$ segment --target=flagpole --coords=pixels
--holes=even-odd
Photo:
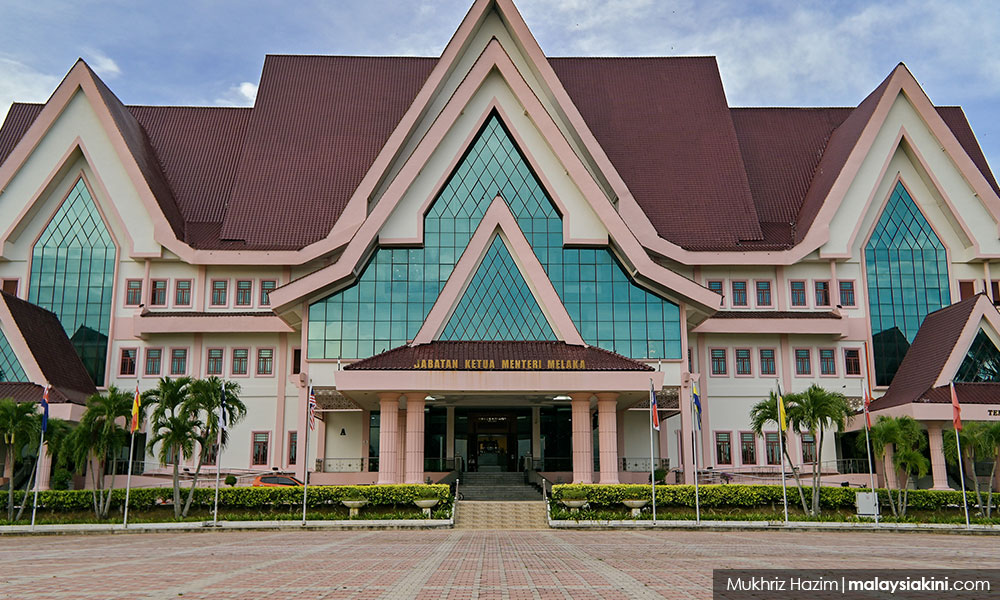
[[[963,469],[962,455],[960,443],[960,430],[955,430],[957,453],[958,451],[958,460],[959,472],[963,496],[963,502],[966,525],[967,529],[971,528],[968,509],[968,502],[966,493],[964,467]]]
[[[654,442],[653,411],[657,408],[655,405],[653,381],[650,377],[650,394],[651,392],[649,417],[650,421],[650,448],[651,468],[650,466],[651,478],[652,506],[652,519],[654,526],[656,521],[656,490],[654,450]]]
[[[126,489],[126,494],[123,524],[123,528],[127,529],[128,523],[128,516],[130,493],[130,485],[134,453],[135,428],[133,430],[130,437],[130,448],[128,465]]]
[[[311,379],[307,392],[306,419],[304,452],[303,461],[304,461],[303,478],[303,495],[302,518],[302,526],[306,526],[306,515],[309,472],[309,462],[308,458],[309,446],[309,434],[310,426],[309,403],[310,403],[309,396],[314,393],[311,384]]]
[[[45,428],[43,427],[40,435],[40,439],[38,456],[35,467],[34,498],[31,521],[31,530],[34,531],[40,482],[40,469],[43,462],[44,442]],[[13,487],[13,481],[9,484]]]
[[[216,455],[216,466],[215,491],[213,514],[213,527],[218,527],[218,507],[220,483],[222,448],[222,434],[224,425],[225,413],[224,402],[225,404],[225,383],[223,380],[222,387],[222,391],[218,429],[218,433]]]
[[[870,391],[865,380],[861,381],[864,400],[865,426],[867,460],[870,478],[870,487],[871,491],[875,496],[875,512],[874,517],[876,527],[879,523],[879,512],[878,493],[875,487],[874,475],[869,432],[870,415],[868,405],[868,398],[870,398]]]
[[[698,477],[698,443],[696,430],[693,427],[692,434],[692,447],[694,462],[695,502],[696,514],[696,524],[700,525],[700,497]],[[697,415],[693,414],[695,423],[696,427],[698,423]],[[691,409],[693,413],[696,412],[692,403]]]
[[[783,499],[784,521],[787,526],[788,523],[788,514],[787,491],[786,478],[784,466],[785,462],[784,439],[786,428],[784,415],[782,394],[780,386],[780,382],[777,382],[777,404],[776,408],[778,413],[779,424],[779,461],[781,468],[781,479],[783,495]]]

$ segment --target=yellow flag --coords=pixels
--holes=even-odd
[[[778,409],[779,421],[780,430],[783,432],[787,429],[786,414],[782,396],[779,394],[777,398]]]

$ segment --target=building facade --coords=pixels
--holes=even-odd
[[[510,0],[477,0],[439,58],[268,56],[253,108],[125,106],[81,60],[44,105],[14,104],[0,130],[0,275],[4,291],[55,313],[96,387],[149,388],[161,377],[216,376],[239,381],[249,417],[233,431],[221,464],[226,470],[313,472],[314,483],[421,482],[454,471],[538,470],[553,480],[588,482],[647,481],[650,467],[649,400],[653,389],[664,423],[653,439],[653,459],[691,483],[696,467],[764,478],[778,469],[777,430],[756,437],[749,426],[749,409],[773,390],[801,391],[814,384],[858,398],[869,376],[878,396],[887,389],[926,315],[979,292],[1000,301],[999,189],[960,107],[935,107],[902,63],[856,108],[729,108],[714,58],[546,58]],[[47,383],[33,356],[0,338],[8,379]],[[805,433],[789,440],[794,460],[808,465],[816,455],[815,442]],[[307,407],[311,389],[318,403],[317,427],[309,432]],[[703,406],[700,431],[689,407],[695,385]],[[845,457],[831,434],[823,455]],[[67,402],[66,417],[79,413],[79,403]],[[144,471],[153,476],[165,468],[150,462]],[[823,472],[849,472],[837,461]]]

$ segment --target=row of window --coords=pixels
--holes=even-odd
[[[162,374],[165,359],[169,361],[166,374],[174,376],[182,376],[188,374],[188,348],[170,348],[166,355],[163,348],[144,348],[142,372],[144,376],[158,376]],[[251,348],[231,348],[229,376],[248,376],[250,366]],[[274,374],[274,348],[262,347],[256,349],[255,374],[259,376],[269,376]],[[226,351],[222,348],[207,348],[205,374],[209,376],[222,376],[225,372],[224,358]],[[119,376],[136,376],[139,356],[137,348],[123,348],[121,351]],[[300,359],[300,350],[295,348],[292,373],[296,373]]]
[[[253,307],[256,289],[257,306],[262,307],[270,306],[269,293],[277,287],[277,279],[264,279],[257,282],[251,279],[237,279],[235,283],[235,292],[232,305],[236,307]],[[148,300],[148,307],[167,307],[168,301],[169,279],[151,279]],[[175,279],[173,289],[173,307],[192,307],[192,299],[193,279]],[[230,281],[226,279],[212,279],[211,285],[210,305],[214,307],[226,307],[230,305]],[[126,279],[126,289],[125,306],[135,307],[143,303],[142,279]]]
[[[710,348],[710,372],[712,376],[729,376],[729,350],[725,348]],[[752,348],[734,348],[733,354],[736,376],[754,376]],[[809,376],[813,374],[813,348],[795,348],[793,352],[795,374],[801,376]],[[838,366],[836,348],[820,348],[817,353],[819,362],[819,375],[834,376],[838,374]],[[762,376],[776,375],[776,350],[772,348],[757,348],[757,362],[758,374]],[[860,350],[856,348],[844,348],[843,353],[843,373],[848,376],[861,376],[861,359]]]
[[[772,290],[772,282],[768,280],[754,280],[752,289],[748,280],[730,280],[730,307],[750,307],[750,293],[754,296],[756,308],[771,308],[775,306]],[[832,307],[831,280],[813,280],[813,307]],[[790,307],[808,307],[807,281],[803,280],[789,280]],[[856,307],[855,284],[853,280],[837,280],[838,304],[843,307]],[[721,295],[725,295],[724,279],[710,279],[705,283],[709,289]]]
[[[758,465],[757,436],[751,432],[739,432],[739,439],[740,464],[744,466]],[[734,465],[733,458],[733,436],[731,432],[715,432],[716,465]],[[777,432],[765,432],[764,436],[765,446],[765,465],[780,465],[781,461],[780,441]],[[809,464],[815,462],[816,452],[816,442],[811,433],[801,433],[801,441],[802,463]]]

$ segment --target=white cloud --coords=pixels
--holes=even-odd
[[[252,82],[242,82],[231,87],[221,96],[215,99],[215,104],[221,106],[252,106],[256,99],[258,89],[258,85]]]
[[[93,48],[85,48],[84,51],[86,60],[90,67],[102,78],[109,79],[113,79],[121,74],[121,69],[115,61],[100,50]]]
[[[45,102],[55,89],[60,81],[60,77],[43,73],[36,70],[25,64],[10,58],[0,56],[0,123],[5,117],[12,102]]]

